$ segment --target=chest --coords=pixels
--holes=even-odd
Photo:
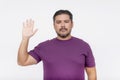
[[[65,64],[69,65],[73,64],[71,65],[84,65],[85,63],[85,56],[86,52],[81,48],[76,46],[77,47],[69,46],[65,46],[61,47],[52,47],[46,48],[43,54],[42,56],[41,54],[43,62],[47,63],[48,64],[53,64],[62,65],[60,64],[65,65],[67,65]]]

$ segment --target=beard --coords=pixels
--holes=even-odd
[[[68,37],[70,35],[71,31],[69,31],[69,32],[65,34],[61,34],[58,32],[56,32],[59,37],[64,38]],[[69,29],[63,28],[62,28],[58,31],[67,31]]]

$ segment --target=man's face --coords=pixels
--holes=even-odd
[[[73,23],[70,18],[69,15],[65,14],[60,14],[62,15],[59,15],[55,17],[54,26],[56,32],[59,37],[64,38],[65,38],[70,35],[73,25]]]

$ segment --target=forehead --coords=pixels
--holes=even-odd
[[[55,18],[55,20],[69,20],[70,18],[71,17],[67,14],[59,14],[61,15],[57,15]]]

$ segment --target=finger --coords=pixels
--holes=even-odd
[[[30,25],[33,31],[34,26],[34,22],[31,18],[30,21]]]
[[[24,21],[23,23],[22,31],[22,33],[25,27]]]
[[[27,18],[26,23],[26,27],[29,27],[29,20]]]
[[[23,33],[26,27],[25,22],[23,22],[23,26],[22,31]]]

